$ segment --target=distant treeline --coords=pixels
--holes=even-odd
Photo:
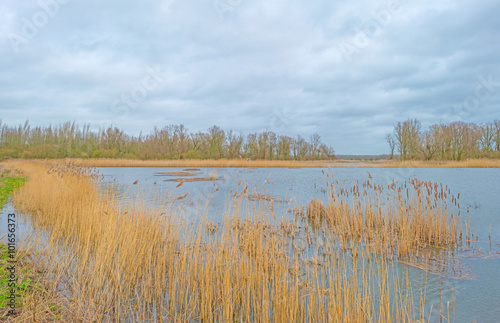
[[[318,134],[311,135],[309,142],[300,136],[294,138],[287,136],[279,136],[271,131],[250,134],[246,137],[230,130],[225,131],[215,125],[206,132],[189,133],[187,128],[182,125],[171,125],[160,128],[155,127],[151,133],[146,135],[132,136],[126,134],[121,130],[113,126],[97,131],[92,131],[88,123],[81,127],[73,122],[67,122],[57,126],[39,127],[31,127],[27,120],[24,125],[12,126],[0,123],[0,159],[15,158],[102,158],[175,159],[206,159],[239,158],[273,160],[322,160],[334,158],[334,150],[322,142]]]
[[[399,122],[394,128],[394,132],[386,135],[386,140],[389,144],[392,159],[396,148],[401,160],[460,160],[470,158],[500,158],[500,120],[484,124],[479,125],[472,123],[457,122],[433,124],[427,131],[421,131],[421,123],[416,119],[409,119],[403,122]]]
[[[389,159],[390,156],[388,154],[372,155],[340,155],[336,154],[336,159],[339,160],[350,160],[369,161],[384,160]]]

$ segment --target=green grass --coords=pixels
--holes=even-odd
[[[8,198],[12,193],[14,190],[20,187],[25,183],[25,179],[20,177],[9,177],[7,172],[5,172],[0,174],[0,211],[7,202]]]

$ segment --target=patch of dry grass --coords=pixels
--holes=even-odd
[[[213,167],[277,167],[297,168],[306,167],[325,167],[327,161],[292,161],[270,160],[257,160],[235,159],[203,160],[192,159],[170,160],[144,160],[103,158],[99,159],[86,159],[69,158],[65,159],[59,159],[39,160],[41,161],[54,164],[61,163],[73,164],[77,166],[92,167],[180,167],[184,168]]]
[[[43,162],[49,164],[58,164],[63,163],[86,167],[177,167],[188,168],[183,171],[199,171],[198,167],[215,168],[237,167],[250,168],[263,168],[267,167],[272,168],[323,168],[366,167],[409,168],[432,168],[436,167],[451,168],[496,168],[500,167],[500,159],[470,159],[459,161],[425,161],[411,160],[407,161],[391,160],[364,161],[354,160],[316,161],[298,161],[264,160],[230,159],[208,160],[187,159],[177,160],[154,160],[120,159],[106,158],[92,159],[67,158],[65,159],[55,159],[33,160],[37,162]]]

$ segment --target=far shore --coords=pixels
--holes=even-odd
[[[500,168],[500,159],[470,159],[459,161],[422,161],[376,160],[372,161],[362,160],[329,160],[307,161],[277,160],[258,160],[236,159],[203,160],[195,159],[159,160],[122,159],[102,158],[95,159],[65,158],[63,159],[13,159],[4,161],[0,163],[19,162],[33,161],[47,164],[70,163],[77,166],[90,167],[195,167],[218,168],[234,167],[251,168],[320,168],[353,167],[418,168],[432,168],[436,167],[451,168]]]

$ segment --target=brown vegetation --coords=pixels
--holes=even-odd
[[[194,173],[184,172],[157,172],[153,174],[156,176],[184,176],[188,177],[195,176],[195,174]]]
[[[66,159],[34,160],[48,165],[65,164],[87,167],[182,167],[225,168],[237,167],[250,168],[330,168],[346,167],[396,167],[416,168],[425,167],[462,168],[496,168],[500,167],[500,159],[470,159],[459,161],[422,161],[414,160],[404,161],[388,160],[366,161],[345,160],[332,162],[324,161],[282,161],[254,160],[250,161],[237,159],[203,160],[150,160],[116,159],[75,159],[70,158]],[[200,168],[184,169],[184,171],[192,172]]]
[[[253,193],[251,194],[243,194],[248,200],[253,201],[259,201],[278,202],[287,202],[286,200],[280,199],[276,197],[271,196],[267,194],[257,193]]]
[[[307,210],[305,214],[306,215],[308,219],[312,220],[315,222],[319,222],[321,219],[325,219],[328,213],[328,211],[324,204],[322,202],[315,198],[314,198],[308,203],[307,207]]]
[[[373,243],[380,252],[395,253],[398,257],[416,254],[421,250],[429,247],[453,249],[461,244],[463,240],[462,223],[459,211],[459,196],[452,195],[449,188],[437,183],[423,182],[415,178],[401,184],[393,182],[386,187],[378,185],[371,180],[349,188],[342,188],[333,178],[330,182],[330,196],[326,204],[316,199],[312,199],[307,206],[306,217],[316,223],[322,220],[328,224],[341,241],[356,241],[362,239],[368,243]],[[471,238],[470,228],[466,229],[467,240]]]
[[[173,182],[183,183],[188,182],[207,181],[214,181],[223,179],[215,176],[211,176],[209,177],[201,177],[183,178],[177,178],[164,180],[164,181]]]
[[[230,167],[262,167],[279,168],[286,167],[290,168],[313,167],[324,167],[328,164],[323,161],[290,161],[268,160],[253,160],[231,159],[207,160],[191,160],[187,159],[179,160],[146,160],[101,158],[103,159],[77,159],[70,158],[66,159],[36,160],[44,163],[53,164],[65,163],[77,166],[90,167],[183,167],[223,168]]]

